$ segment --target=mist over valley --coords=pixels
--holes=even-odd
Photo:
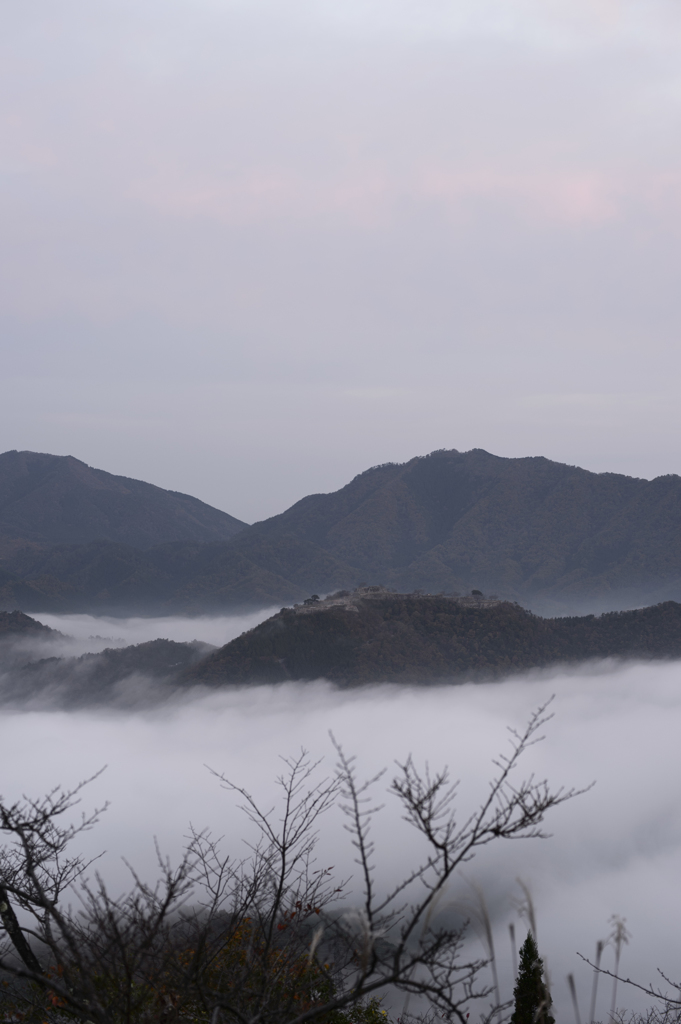
[[[654,980],[656,966],[674,972],[679,916],[677,876],[681,844],[681,827],[677,737],[681,722],[681,677],[678,663],[622,665],[612,661],[569,671],[539,672],[504,682],[422,688],[387,684],[342,691],[324,682],[176,692],[145,708],[4,710],[0,723],[6,799],[39,794],[59,782],[67,786],[107,765],[107,769],[83,794],[84,806],[112,802],[98,827],[79,838],[85,854],[107,853],[97,866],[113,888],[129,884],[123,855],[148,879],[156,877],[153,837],[177,860],[190,822],[196,827],[210,826],[236,857],[255,833],[238,808],[239,796],[224,791],[205,765],[246,786],[267,807],[275,801],[274,780],[281,770],[279,755],[295,755],[302,745],[323,760],[318,773],[329,773],[335,757],[328,735],[330,729],[349,753],[357,753],[362,778],[413,754],[418,765],[449,766],[461,782],[459,803],[461,817],[483,797],[493,769],[492,758],[508,748],[507,726],[521,728],[531,712],[555,693],[554,719],[541,730],[547,739],[529,751],[520,773],[534,772],[558,785],[597,786],[549,815],[550,839],[492,845],[459,873],[447,893],[447,900],[467,906],[472,894],[466,879],[482,887],[493,919],[502,984],[507,994],[512,984],[508,923],[524,935],[515,902],[523,898],[516,877],[529,885],[536,907],[540,948],[547,957],[557,1009],[563,1020],[571,1013],[565,976],[574,972],[582,1003],[588,1003],[592,973],[574,954],[592,955],[596,939],[608,937],[612,913],[625,916],[632,938],[623,955],[622,969],[627,975]],[[386,888],[417,860],[423,849],[385,792],[388,777],[376,789],[376,801],[387,804],[374,831],[380,885]],[[333,814],[324,821],[317,856],[319,866],[334,866],[334,876],[353,876],[350,893],[359,885],[353,852],[341,820]],[[622,1006],[643,1007],[646,998],[621,990]],[[610,987],[602,983],[601,1015],[609,1008]],[[476,930],[471,941],[480,954]]]
[[[521,770],[568,787],[597,786],[549,814],[550,839],[484,847],[448,886],[446,912],[466,916],[476,885],[488,904],[496,943],[500,983],[509,996],[513,983],[509,922],[522,934],[520,878],[537,906],[539,943],[549,971],[557,1013],[570,1013],[565,976],[573,972],[585,1003],[592,973],[574,953],[592,954],[595,941],[608,936],[612,914],[625,916],[633,938],[626,952],[629,973],[643,978],[667,963],[676,933],[675,877],[681,842],[677,732],[681,722],[681,604],[668,600],[623,611],[643,595],[678,595],[680,478],[650,482],[588,473],[539,459],[509,460],[477,452],[446,452],[367,471],[337,494],[308,496],[280,517],[249,527],[189,498],[91,470],[75,460],[10,453],[3,500],[3,600],[8,610],[0,612],[0,692],[5,800],[75,783],[109,765],[86,790],[83,798],[113,803],[97,828],[78,837],[86,855],[108,851],[98,866],[113,886],[124,886],[123,856],[152,878],[155,870],[152,837],[177,858],[189,826],[218,830],[236,857],[251,828],[205,766],[216,769],[270,804],[278,760],[303,748],[333,764],[332,734],[369,776],[411,755],[420,765],[449,766],[461,782],[462,817],[479,801],[509,734],[555,694],[546,740],[529,751]],[[376,824],[378,878],[388,890],[423,853],[390,805]],[[353,854],[335,810],[321,828],[317,859],[345,878],[354,874]],[[566,617],[555,612],[579,604],[618,609]],[[523,593],[555,616],[543,617],[516,602]],[[422,584],[411,592],[371,582],[379,574],[392,583]],[[646,997],[626,992],[626,1006],[643,1009]],[[89,522],[83,543],[63,545]],[[165,544],[153,545],[154,530],[166,531]],[[330,581],[353,584],[328,594]],[[465,949],[480,942],[474,926]]]
[[[681,238],[681,7],[673,0],[428,0],[134,0],[25,0],[0,6],[0,369],[0,1024],[681,1024],[681,458],[679,242]]]

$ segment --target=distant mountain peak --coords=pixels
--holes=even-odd
[[[250,527],[188,496],[96,470],[73,458],[13,452],[0,456],[0,540],[7,554],[0,571],[0,607],[39,611],[65,609],[205,612],[210,610],[280,606],[375,580],[398,592],[495,593],[544,614],[619,609],[681,598],[681,478],[672,474],[650,481],[613,473],[596,473],[538,456],[506,459],[479,448],[468,451],[438,450],[402,463],[384,463],[364,472],[333,493],[308,495],[280,514]],[[10,558],[11,545],[24,549]]]
[[[64,456],[13,450],[0,455],[0,545],[7,551],[26,545],[51,546],[59,544],[80,544],[102,540],[128,544],[141,549],[173,541],[201,543],[226,541],[246,527],[245,523],[191,496],[94,468],[71,455]]]

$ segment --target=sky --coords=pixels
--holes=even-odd
[[[97,866],[112,889],[129,884],[125,856],[148,882],[155,878],[154,835],[164,853],[178,859],[189,827],[209,827],[233,856],[242,856],[252,835],[234,795],[222,790],[206,765],[247,788],[264,807],[272,806],[282,756],[295,756],[302,747],[321,760],[319,778],[334,769],[330,729],[349,754],[357,754],[361,778],[386,766],[389,775],[376,787],[375,802],[384,805],[374,830],[378,884],[385,887],[405,875],[424,852],[386,792],[396,762],[412,753],[417,766],[450,767],[453,777],[461,779],[458,806],[461,818],[484,797],[496,756],[509,750],[508,726],[522,730],[532,712],[554,694],[553,719],[541,730],[546,739],[527,751],[517,776],[547,777],[552,787],[594,787],[549,813],[546,840],[494,843],[464,868],[445,894],[457,908],[471,898],[470,882],[482,888],[495,925],[502,989],[508,997],[512,983],[509,922],[524,939],[526,924],[518,915],[519,878],[530,888],[536,910],[540,951],[547,959],[559,1021],[573,1020],[565,977],[575,975],[583,1020],[588,1011],[591,974],[576,953],[592,956],[597,940],[609,937],[611,915],[624,916],[631,938],[622,955],[622,973],[644,983],[656,980],[656,966],[678,981],[678,932],[681,909],[678,868],[681,851],[681,803],[678,736],[681,725],[681,663],[615,665],[608,663],[519,677],[500,683],[418,688],[384,685],[340,691],[323,682],[199,691],[144,709],[63,711],[37,706],[4,710],[0,720],[4,799],[40,795],[58,783],[68,787],[108,766],[84,794],[82,810],[112,802],[97,828],[83,836],[79,849],[87,855],[105,854]],[[323,825],[317,866],[334,866],[334,877],[354,875],[353,852],[339,817],[331,813]],[[215,634],[217,619],[170,623],[177,636],[186,628]],[[633,990],[621,989],[618,1005],[636,1010],[647,1002]],[[610,984],[603,983],[596,1019],[606,1020],[610,999]],[[139,638],[139,622],[117,623],[126,639]],[[224,617],[221,626],[228,633],[241,625]],[[613,950],[607,947],[602,966],[612,968]],[[71,616],[60,623],[65,630],[75,625]],[[99,633],[105,622],[90,620]]]
[[[447,448],[482,448],[502,456],[540,455],[600,472],[615,471],[648,478],[681,470],[678,450],[681,295],[677,284],[681,221],[681,8],[672,0],[270,0],[0,0],[0,332],[4,386],[0,418],[0,447],[69,454],[99,468],[190,493],[250,523],[279,512],[307,493],[334,490],[369,466]]]

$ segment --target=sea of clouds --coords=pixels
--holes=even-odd
[[[125,882],[124,855],[150,879],[154,871],[154,837],[168,854],[178,858],[189,822],[199,828],[209,826],[236,855],[245,853],[244,840],[253,836],[234,795],[221,787],[206,765],[247,787],[264,805],[272,805],[282,756],[294,755],[303,747],[321,761],[319,775],[334,769],[330,729],[367,777],[386,765],[389,772],[377,786],[377,798],[386,804],[375,825],[376,858],[382,885],[403,875],[423,850],[385,791],[396,762],[411,753],[419,765],[448,766],[461,783],[460,804],[463,814],[484,796],[495,756],[509,749],[508,727],[521,729],[534,709],[555,695],[544,741],[527,752],[520,772],[548,778],[554,787],[595,787],[554,811],[547,823],[552,838],[492,845],[466,867],[447,895],[454,904],[471,897],[470,881],[483,889],[495,924],[502,985],[508,995],[513,984],[508,924],[514,921],[521,940],[526,926],[518,917],[519,877],[529,886],[537,909],[539,945],[548,962],[559,1018],[571,1015],[565,976],[575,973],[583,1017],[587,1015],[591,973],[576,952],[591,956],[597,939],[607,938],[611,914],[623,915],[632,937],[622,956],[622,972],[644,982],[655,981],[657,965],[675,980],[681,975],[678,953],[681,924],[681,744],[681,663],[621,664],[606,662],[492,683],[428,687],[378,685],[343,691],[323,682],[168,693],[156,706],[139,709],[21,709],[3,712],[0,722],[3,796],[37,795],[59,783],[70,786],[107,764],[106,771],[85,791],[84,806],[111,802],[97,829],[81,838],[85,853],[106,851],[99,868],[114,887]],[[97,649],[88,636],[110,636],[129,643],[160,636],[221,643],[254,624],[257,617],[234,619],[97,620],[84,616],[40,616],[43,621],[74,636],[79,649]],[[339,875],[353,874],[353,854],[340,817],[330,813],[317,850],[320,866],[333,866]],[[620,985],[618,1005],[639,1009],[647,999]],[[603,982],[596,1016],[605,1019],[610,1003],[610,986]],[[604,967],[613,966],[611,949],[604,954]]]
[[[61,615],[45,613],[38,616],[40,622],[63,634],[59,653],[64,656],[71,655],[75,656],[88,652],[98,652],[108,647],[118,647],[151,641],[160,637],[178,642],[188,642],[198,640],[218,646],[223,645],[278,611],[278,607],[241,615],[221,615],[194,617],[169,616],[161,617],[130,617],[126,618],[80,614]]]

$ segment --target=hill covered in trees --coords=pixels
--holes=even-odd
[[[187,673],[188,680],[215,684],[273,682],[322,678],[349,685],[384,681],[417,683],[458,678],[492,679],[535,668],[607,658],[681,658],[681,604],[670,602],[639,610],[545,620],[512,603],[478,597],[463,598],[389,593],[379,586],[340,593],[324,601],[311,600],[301,606],[287,608],[208,656]]]
[[[56,638],[62,636],[59,632],[41,623],[20,611],[16,610],[12,612],[0,611],[0,643],[35,638]]]
[[[446,451],[368,470],[334,493],[309,495],[280,515],[249,527],[188,497],[91,470],[75,460],[62,460],[59,514],[51,518],[56,485],[42,485],[9,502],[5,477],[0,474],[0,535],[19,529],[24,517],[41,541],[6,554],[0,565],[0,607],[58,611],[197,613],[292,604],[312,592],[325,593],[375,580],[396,590],[467,593],[474,588],[495,592],[545,615],[624,608],[681,599],[681,477],[672,474],[649,481],[608,473],[598,474],[538,457],[506,460],[477,449],[468,452]],[[96,490],[100,477],[153,492],[171,518],[144,513],[142,525],[122,515],[108,526],[100,514],[103,500],[130,509],[132,498]],[[42,522],[52,523],[49,546],[40,532]],[[84,489],[76,483],[84,474],[92,484]]]
[[[161,638],[155,640],[118,648],[109,648],[97,653],[87,653],[77,657],[45,657],[19,663],[15,657],[0,687],[0,701],[11,706],[23,706],[27,701],[48,702],[64,707],[97,706],[136,706],[156,703],[169,695],[183,674],[214,649],[212,645],[198,641],[179,642]]]
[[[455,591],[467,593],[474,588],[495,592],[549,614],[590,604],[592,611],[681,598],[681,478],[674,475],[648,481],[611,473],[597,474],[541,458],[505,459],[477,449],[464,453],[443,450],[401,465],[380,466],[363,473],[336,493],[307,496],[283,514],[256,525],[234,540],[234,548],[253,561],[271,568],[309,593],[357,585],[360,581],[376,581],[398,590]]]
[[[416,683],[499,679],[527,670],[607,658],[628,659],[681,658],[681,604],[670,602],[633,611],[544,620],[514,603],[477,595],[466,597],[394,593],[376,585],[340,592],[322,601],[315,596],[302,604],[286,608],[219,649],[198,640],[182,643],[161,639],[74,656],[64,656],[68,638],[19,613],[0,613],[0,626],[7,619],[10,627],[0,634],[0,705],[23,705],[28,699],[68,705],[154,703],[176,691],[197,685],[214,687],[324,678],[341,685],[358,685],[376,682]]]
[[[9,553],[28,546],[34,549],[63,544],[84,544],[95,540],[124,543],[142,549],[170,541],[203,542],[226,541],[247,525],[191,496],[92,468],[70,456],[61,457],[41,453],[9,451],[0,455],[0,550]]]
[[[25,706],[27,702],[72,707],[94,705],[124,706],[154,703],[168,695],[184,673],[215,649],[213,645],[201,641],[177,642],[162,638],[127,646],[112,647],[75,656],[68,656],[70,638],[16,610],[12,613],[0,612],[0,706]]]

